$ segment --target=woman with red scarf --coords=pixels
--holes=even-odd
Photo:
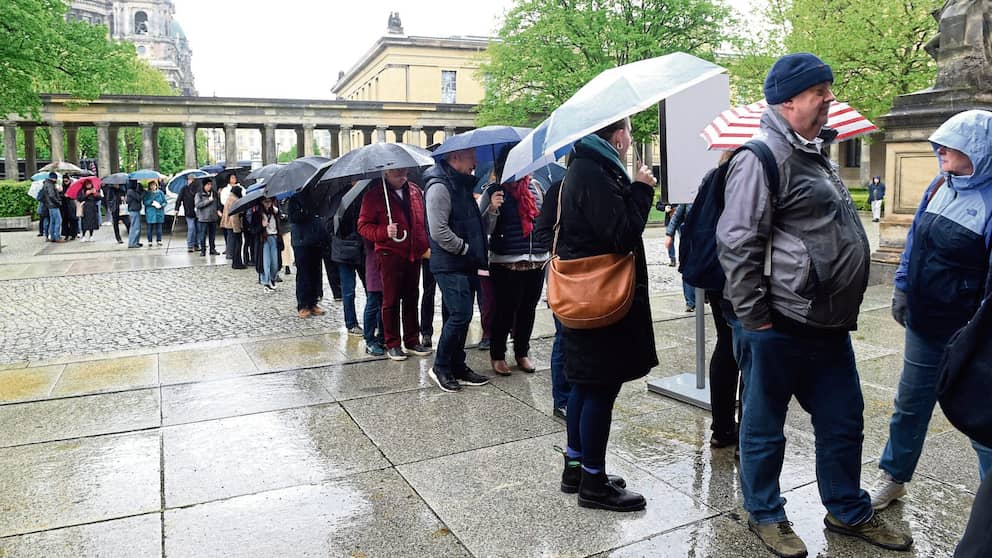
[[[543,267],[549,256],[548,247],[534,239],[532,232],[543,201],[543,192],[538,183],[531,180],[529,176],[517,181],[500,184],[504,164],[510,147],[503,149],[497,158],[493,172],[493,184],[486,188],[479,200],[484,222],[490,235],[489,271],[494,293],[490,354],[493,372],[507,377],[511,373],[505,357],[508,336],[512,331],[514,352],[517,367],[524,372],[532,373],[536,370],[529,358],[529,341],[533,330],[536,307],[540,299],[544,278]],[[490,202],[501,198],[502,206]]]

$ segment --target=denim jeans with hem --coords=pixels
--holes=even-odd
[[[571,385],[568,381],[565,372],[565,366],[563,350],[561,346],[561,325],[557,318],[553,318],[556,332],[553,344],[550,361],[553,406],[557,409],[562,408],[567,406],[571,389]]]
[[[385,342],[381,312],[381,308],[383,296],[382,291],[366,291],[366,303],[364,311],[364,338],[367,345],[378,344],[384,346]]]
[[[136,247],[139,245],[141,228],[141,215],[140,211],[129,211],[130,227],[128,230],[128,239],[129,237],[128,246],[131,247]]]
[[[207,250],[207,246],[209,243],[209,251],[212,253],[216,252],[215,245],[215,236],[218,223],[216,222],[198,222],[198,242],[201,254],[205,253]]]
[[[48,236],[51,241],[58,241],[61,237],[61,227],[62,221],[61,210],[58,208],[48,209]]]
[[[147,223],[147,239],[150,245],[152,241],[154,235],[157,242],[161,242],[162,236],[163,223]]]
[[[185,217],[187,228],[186,240],[188,249],[198,248],[198,222],[196,217]]]
[[[682,285],[685,302],[687,307],[695,308],[696,304],[695,288],[688,284],[683,278]]]
[[[356,296],[356,277],[358,273],[358,268],[352,265],[341,263],[337,264],[340,280],[343,311],[346,329],[350,329],[359,326],[355,304]]]
[[[938,365],[944,350],[944,344],[924,338],[909,328],[905,330],[904,364],[894,402],[895,410],[890,422],[890,434],[879,463],[879,468],[889,473],[896,481],[905,483],[911,481],[921,455],[930,420],[937,399]],[[992,450],[972,440],[972,444],[978,456],[980,477],[984,479],[992,465]]]
[[[822,503],[835,518],[848,525],[859,525],[873,516],[869,495],[860,486],[862,454],[864,402],[849,334],[832,332],[814,337],[801,337],[772,329],[757,331],[745,330],[738,320],[732,320],[735,354],[744,374],[744,403],[740,437],[740,475],[746,510],[757,523],[764,524],[787,520],[779,483],[786,447],[784,428],[789,403],[793,396],[811,417],[815,438],[817,483]]]
[[[274,283],[279,270],[279,254],[276,236],[268,236],[265,240],[262,246],[262,273],[259,274],[260,283],[264,285]]]
[[[440,370],[453,374],[460,373],[465,366],[466,355],[464,347],[473,312],[474,295],[478,287],[478,277],[457,273],[436,273],[435,278],[441,290],[444,305],[449,314],[444,321],[436,348],[434,366]]]

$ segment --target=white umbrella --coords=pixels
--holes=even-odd
[[[722,67],[688,54],[679,52],[640,61],[604,71],[589,82],[558,108],[523,141],[511,150],[504,168],[504,179],[521,178],[530,170],[548,164],[558,152],[580,138],[623,118],[642,111],[668,97],[726,71]]]

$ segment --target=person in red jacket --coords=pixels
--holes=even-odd
[[[371,182],[363,198],[358,223],[359,234],[375,244],[375,256],[380,263],[383,297],[381,312],[386,344],[386,355],[394,361],[406,360],[407,352],[420,356],[430,355],[432,351],[421,344],[418,320],[418,303],[421,260],[429,247],[423,194],[418,186],[408,181],[406,169],[392,169],[385,172],[385,189],[381,178]],[[401,311],[403,324],[402,339],[407,351],[401,347],[400,326]]]

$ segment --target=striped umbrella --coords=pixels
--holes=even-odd
[[[733,150],[750,140],[759,129],[761,116],[767,107],[765,99],[752,104],[723,111],[700,134],[710,150]],[[834,101],[829,109],[827,126],[836,130],[838,134],[836,142],[877,131],[879,128],[847,104]]]

